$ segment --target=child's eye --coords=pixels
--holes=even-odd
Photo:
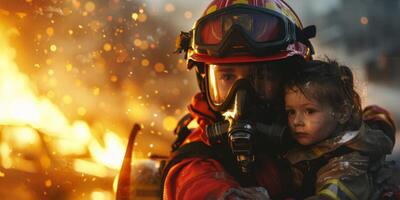
[[[313,108],[306,108],[305,113],[308,114],[315,114],[313,113],[317,112],[317,110]]]
[[[295,114],[295,110],[291,109],[287,109],[286,112],[288,116],[293,116]]]

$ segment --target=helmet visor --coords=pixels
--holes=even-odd
[[[261,11],[253,9],[236,8],[228,11],[212,14],[200,20],[196,28],[197,45],[218,45],[223,42],[224,38],[233,26],[240,27],[251,40],[258,43],[264,43],[281,41],[285,40],[288,30],[284,18],[277,13]]]
[[[207,73],[208,73],[208,78],[207,82],[209,95],[212,102],[216,106],[221,105],[226,101],[231,92],[234,92],[234,88],[236,84],[239,80],[247,80],[251,85],[254,89],[258,96],[262,99],[269,99],[273,98],[276,93],[277,87],[281,78],[281,76],[276,67],[270,64],[266,63],[248,63],[246,64],[235,64],[209,65]]]

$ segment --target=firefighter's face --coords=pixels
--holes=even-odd
[[[281,78],[281,74],[276,71],[280,71],[274,66],[270,66],[273,64],[263,63],[248,63],[244,64],[232,64],[218,65],[210,64],[208,70],[208,82],[210,95],[212,100],[214,104],[221,104],[224,102],[231,91],[232,88],[238,80],[246,80],[250,83],[257,94],[261,99],[265,99],[270,100],[276,96],[278,86]]]
[[[286,89],[285,94],[285,106],[288,117],[288,123],[291,130],[294,138],[302,145],[307,145],[314,144],[325,139],[331,135],[334,131],[338,125],[338,123],[335,117],[333,109],[330,105],[323,104],[305,96],[297,87],[296,87]]]

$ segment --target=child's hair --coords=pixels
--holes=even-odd
[[[335,61],[330,60],[326,61],[315,60],[305,62],[299,71],[293,74],[285,87],[287,90],[296,87],[304,94],[306,98],[313,99],[323,104],[331,106],[334,112],[344,112],[346,108],[349,115],[348,121],[344,123],[344,129],[349,130],[355,130],[359,128],[361,123],[361,102],[360,97],[354,88],[353,78],[353,74],[349,67],[340,65]]]

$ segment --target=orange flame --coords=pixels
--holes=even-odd
[[[0,126],[13,126],[30,127],[39,131],[53,138],[50,142],[57,148],[56,152],[65,155],[77,154],[80,155],[89,152],[93,160],[97,163],[115,170],[114,175],[122,163],[124,151],[124,144],[117,134],[110,131],[106,132],[101,139],[105,146],[100,145],[99,141],[92,135],[90,126],[84,121],[76,121],[70,122],[60,109],[45,96],[39,96],[35,91],[33,85],[30,81],[28,76],[20,71],[14,60],[16,56],[16,51],[9,44],[8,38],[13,35],[19,35],[18,30],[14,28],[5,28],[0,23],[0,33],[7,33],[0,36]],[[10,144],[0,141],[0,152],[3,161],[2,164],[7,163],[8,167],[12,167],[12,163],[7,158],[10,154]],[[20,143],[25,143],[36,139],[32,135],[26,134],[16,139]],[[77,162],[76,171],[82,171],[82,167],[91,165],[82,165],[83,162]],[[99,175],[104,173],[99,170]]]

